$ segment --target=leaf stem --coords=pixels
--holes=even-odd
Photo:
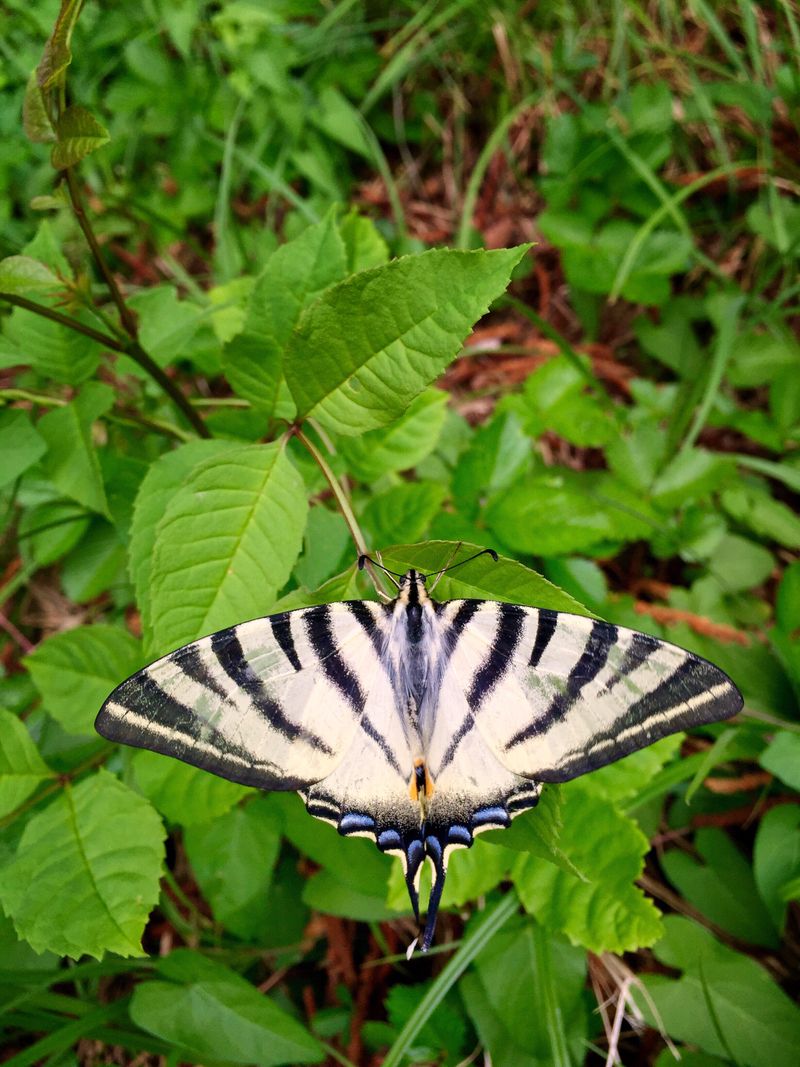
[[[295,425],[289,429],[289,435],[294,435],[308,451],[319,467],[332,491],[350,532],[359,555],[366,555],[368,551],[365,540],[344,489],[322,453],[316,446],[303,432],[299,426]]]

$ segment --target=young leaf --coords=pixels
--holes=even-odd
[[[66,786],[58,798],[29,819],[12,860],[4,867],[0,898],[18,933],[38,952],[48,950],[75,958],[85,954],[101,958],[106,951],[125,956],[142,955],[140,939],[148,914],[158,897],[158,887],[164,852],[163,824],[149,803],[102,769],[75,787]]]
[[[778,932],[782,934],[786,918],[787,899],[784,893],[785,886],[800,876],[800,808],[795,805],[783,805],[772,809],[763,816],[759,825],[754,848],[754,876],[762,900]]]
[[[41,758],[35,745],[23,722],[15,714],[0,708],[0,818],[13,811],[34,792],[39,783],[54,776]]]
[[[52,481],[62,493],[93,511],[110,518],[100,467],[92,438],[92,423],[112,407],[114,397],[113,390],[103,383],[91,382],[85,385],[77,398],[64,407],[50,411],[39,420],[37,428],[48,445],[48,454],[45,460],[45,468]]]
[[[215,919],[234,935],[249,940],[258,939],[273,920],[267,910],[267,899],[280,849],[282,821],[268,797],[256,796],[248,803],[237,806],[208,823],[192,825],[185,830],[183,838],[189,861],[205,898],[211,906]]]
[[[402,414],[426,385],[430,384],[457,354],[472,325],[507,287],[511,272],[528,247],[505,250],[470,252],[435,250],[416,256],[409,256],[356,275],[327,291],[302,315],[288,348],[285,361],[286,378],[302,418],[314,417],[327,428],[349,436],[387,424]]]
[[[21,474],[39,460],[47,449],[47,444],[31,423],[28,415],[25,411],[6,410],[0,412],[0,455],[3,461],[0,470],[0,488],[15,481]]]
[[[97,343],[84,335],[23,308],[15,307],[3,324],[4,338],[11,362],[31,366],[39,377],[73,385],[79,385],[94,374],[99,363],[101,350]],[[47,306],[53,305],[56,301],[54,296],[44,295],[39,297],[37,302]]]
[[[196,466],[173,496],[158,527],[151,576],[151,601],[153,621],[153,650],[162,653],[212,631],[266,614],[299,554],[308,507],[303,482],[280,443],[237,447]]]
[[[223,354],[223,364],[226,375],[236,393],[270,413],[274,410],[283,373],[283,354],[290,336],[304,308],[328,287],[347,275],[345,248],[335,223],[334,212],[330,211],[320,223],[309,227],[298,237],[275,250],[257,279],[250,296],[243,330],[226,345]]]
[[[30,75],[23,100],[22,118],[24,131],[29,140],[35,143],[49,143],[55,140],[56,136],[46,108],[44,94],[38,80],[35,69]]]
[[[55,129],[57,140],[51,151],[51,165],[58,170],[65,169],[74,165],[110,140],[108,132],[87,109],[74,105],[65,109],[56,121]]]
[[[251,791],[247,788],[184,763],[151,751],[139,750],[133,756],[132,763],[135,782],[151,803],[169,822],[184,826],[209,822],[226,813]]]
[[[140,644],[130,633],[118,626],[97,623],[53,635],[45,640],[26,658],[25,663],[43,700],[45,710],[71,734],[92,735],[94,719],[102,703],[116,685],[142,666]]]
[[[405,482],[371,498],[364,509],[362,516],[364,525],[372,536],[371,544],[380,545],[398,541],[413,542],[420,540],[434,517],[440,510],[446,494],[445,488],[436,482]]]
[[[73,30],[82,6],[82,0],[61,0],[60,10],[52,32],[47,42],[36,73],[39,86],[45,90],[64,84],[66,67],[71,63],[72,56],[70,45]]]
[[[131,1017],[138,1026],[184,1051],[181,1061],[200,1063],[219,1062],[267,1067],[283,1064],[316,1063],[324,1058],[323,1048],[304,1027],[234,971],[199,954],[186,949],[178,949],[159,964],[165,980],[143,982],[134,989],[130,1010]]]

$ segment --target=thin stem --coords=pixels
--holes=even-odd
[[[126,341],[117,339],[94,329],[69,316],[24,297],[0,292],[0,298],[11,304],[32,312],[84,335],[106,348],[129,357],[133,360],[159,385],[185,417],[199,437],[210,438],[211,434],[204,422],[178,387],[155,362],[134,337]]]
[[[109,335],[100,332],[72,317],[66,315],[51,308],[21,296],[0,292],[0,298],[8,303],[32,312],[66,327],[76,332],[81,333],[107,348],[120,353],[126,354],[125,344]]]
[[[115,304],[124,329],[134,341],[139,334],[135,318],[126,304],[115,279],[104,258],[95,234],[86,214],[78,184],[73,169],[69,166],[65,172],[67,186],[74,213],[95,261]]]
[[[319,467],[328,482],[347,525],[349,529],[359,555],[367,555],[368,551],[364,537],[353,512],[349,501],[338,479],[322,453],[297,425],[290,429],[289,434],[295,436],[308,451]]]

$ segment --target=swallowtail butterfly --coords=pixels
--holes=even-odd
[[[474,599],[435,602],[425,587],[429,576],[413,569],[397,577],[397,596],[388,603],[355,600],[284,612],[231,627],[172,652],[120,684],[105,702],[94,725],[103,737],[174,757],[238,783],[266,790],[298,790],[310,814],[333,824],[342,835],[370,836],[381,851],[400,856],[414,913],[419,921],[419,874],[425,858],[434,870],[421,949],[430,948],[450,850],[470,846],[478,832],[508,826],[516,814],[537,804],[543,784],[563,782],[610,763],[669,734],[730,717],[742,709],[742,696],[728,677],[708,661],[654,637],[598,620],[513,604]]]

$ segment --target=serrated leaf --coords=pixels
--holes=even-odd
[[[547,928],[565,933],[573,944],[579,944],[597,953],[607,951],[619,953],[654,944],[662,933],[659,912],[634,883],[643,870],[643,858],[649,847],[647,839],[632,820],[622,814],[609,802],[587,791],[581,783],[570,783],[563,788],[563,828],[559,837],[559,845],[588,881],[582,881],[533,856],[521,856],[513,870],[514,882],[524,906]]]
[[[78,396],[66,406],[49,412],[40,418],[36,428],[48,444],[48,453],[44,461],[45,468],[52,481],[62,493],[93,511],[110,518],[100,467],[92,438],[92,423],[108,411],[114,402],[114,391],[104,383],[90,382],[85,385]]]
[[[99,363],[101,350],[99,345],[89,337],[23,308],[15,307],[3,323],[3,332],[9,361],[32,367],[41,378],[72,385],[78,385],[94,374]],[[45,306],[53,306],[56,302],[56,297],[42,294],[37,302]]]
[[[187,826],[208,822],[224,814],[252,791],[247,788],[172,758],[145,749],[134,753],[132,764],[135,782],[154,807],[171,823]]]
[[[101,705],[112,689],[142,666],[140,644],[132,635],[118,626],[98,623],[55,634],[43,641],[24,661],[42,698],[45,710],[70,733],[88,735],[92,733],[93,723]]]
[[[51,152],[51,165],[58,170],[65,169],[76,164],[110,140],[108,132],[87,109],[76,104],[65,109],[56,121],[55,128],[57,140]]]
[[[445,574],[435,590],[436,600],[467,598],[487,599],[516,603],[585,615],[592,615],[582,604],[534,571],[517,562],[501,556],[496,563],[486,554],[476,559],[452,574]],[[430,541],[422,545],[406,545],[389,547],[381,553],[384,564],[394,570],[402,572],[412,567],[425,572],[436,572],[451,560],[455,562],[479,551],[484,547],[462,542]]]
[[[38,952],[48,950],[75,958],[85,954],[101,958],[107,951],[126,956],[142,955],[140,939],[150,910],[157,900],[165,837],[162,823],[149,803],[102,769],[73,788],[67,785],[59,797],[44,809],[35,813],[26,825],[12,860],[4,867],[0,898],[18,933]]]
[[[215,919],[234,935],[250,940],[258,939],[273,920],[267,910],[267,899],[280,849],[282,821],[267,797],[256,797],[248,803],[237,806],[208,823],[196,824],[185,829],[183,839],[188,857],[201,891],[211,907]]]
[[[481,835],[481,842],[536,856],[554,864],[566,873],[582,880],[587,880],[560,846],[559,841],[563,825],[563,805],[560,789],[547,786],[542,792],[539,802],[535,808],[516,817],[508,829],[489,831]]]
[[[275,250],[257,279],[250,295],[243,330],[226,345],[223,354],[223,365],[227,378],[238,394],[269,413],[274,411],[283,374],[283,357],[286,346],[303,309],[329,286],[345,277],[347,272],[345,248],[336,226],[332,209],[321,222],[308,228],[298,237]]]
[[[39,783],[53,777],[55,773],[50,770],[42,759],[24,723],[15,714],[0,708],[0,818],[12,812],[34,792]]]
[[[173,496],[157,531],[151,578],[153,649],[162,653],[207,633],[266,614],[281,586],[286,582],[300,550],[308,506],[303,482],[280,443],[237,447],[196,466]]]
[[[472,325],[505,289],[514,266],[520,261],[528,246],[507,250],[471,252],[435,250],[401,259],[358,274],[325,292],[301,317],[285,356],[285,375],[301,418],[316,418],[327,428],[349,436],[384,425],[401,415],[416,396],[437,377],[458,352]]]
[[[180,1060],[207,1063],[221,1062],[271,1067],[275,1065],[319,1062],[325,1057],[322,1047],[304,1027],[234,971],[187,949],[177,949],[161,964],[160,969],[167,980],[141,982],[134,991],[130,1008],[131,1017],[138,1026],[186,1052]]]
[[[30,257],[22,255],[15,255],[0,260],[0,291],[7,294],[21,294],[40,291],[51,291],[61,286],[61,281],[46,265]]]
[[[422,461],[436,446],[444,426],[447,413],[447,393],[431,387],[414,399],[402,416],[385,428],[368,432],[356,437],[343,437],[337,447],[347,462],[349,472],[362,481],[370,483],[390,472],[410,469]]]
[[[24,131],[29,140],[35,143],[49,143],[55,140],[56,136],[48,114],[42,89],[39,83],[35,69],[30,75],[23,100],[22,114]]]
[[[2,456],[2,467],[0,467],[0,487],[12,483],[26,470],[39,460],[47,449],[47,444],[31,423],[29,415],[24,411],[0,411],[0,456]]]
[[[199,440],[185,443],[171,452],[164,453],[148,470],[136,496],[130,532],[129,553],[129,572],[134,585],[144,633],[149,639],[152,629],[150,592],[152,567],[157,527],[174,495],[194,467],[237,446],[233,441]]]

